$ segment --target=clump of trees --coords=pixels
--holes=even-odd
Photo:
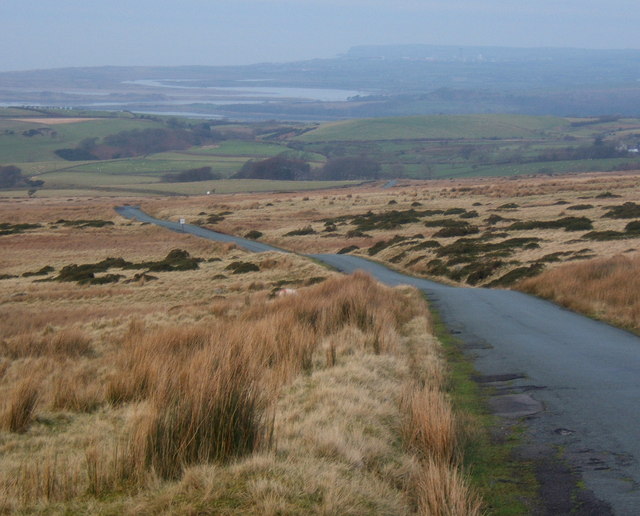
[[[129,130],[106,136],[101,141],[97,138],[88,138],[80,142],[76,148],[59,149],[54,152],[63,159],[71,161],[80,161],[114,159],[140,156],[172,150],[184,150],[193,146],[208,144],[221,139],[220,134],[204,124],[189,128],[154,128]]]
[[[212,172],[212,168],[209,166],[186,170],[173,174],[165,174],[162,179],[166,182],[193,182],[211,180],[217,180],[221,178],[219,174]]]
[[[366,157],[361,156],[359,157],[342,157],[330,159],[321,170],[321,176],[317,179],[328,180],[347,180],[370,179],[376,179],[380,177],[381,168],[379,163]]]
[[[624,157],[628,155],[626,151],[617,148],[614,143],[604,141],[602,137],[597,137],[591,146],[569,147],[557,149],[551,149],[542,153],[536,157],[536,161],[550,161],[573,160],[596,159],[606,159]]]
[[[301,180],[310,179],[311,169],[310,165],[304,161],[280,156],[258,161],[251,160],[246,162],[238,172],[231,177],[237,179],[257,179],[280,180]]]
[[[36,188],[42,186],[45,182],[42,180],[33,180],[23,176],[20,168],[12,165],[7,165],[5,166],[0,166],[0,188],[8,188],[23,187]]]
[[[251,160],[245,163],[242,168],[232,177],[238,179],[300,180],[345,180],[376,179],[380,176],[381,170],[380,164],[375,161],[365,157],[343,157],[331,159],[321,168],[312,169],[308,163],[302,160],[288,158],[281,155],[258,161]]]

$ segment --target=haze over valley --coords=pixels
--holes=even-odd
[[[127,110],[136,112],[245,120],[277,119],[282,120],[315,121],[368,117],[432,114],[505,113],[566,116],[640,115],[640,50],[523,49],[500,47],[470,47],[411,45],[353,47],[338,57],[285,63],[236,66],[125,67],[89,67],[0,73],[0,106],[63,107],[106,110]]]

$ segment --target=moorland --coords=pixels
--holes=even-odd
[[[122,513],[265,513],[425,514],[524,513],[535,510],[537,486],[529,465],[514,462],[509,452],[517,439],[512,434],[497,440],[467,365],[435,336],[439,325],[414,289],[382,287],[364,274],[343,277],[297,253],[322,252],[354,253],[414,274],[458,285],[523,289],[638,332],[640,307],[636,284],[640,179],[634,154],[638,120],[615,118],[574,119],[508,116],[425,117],[316,124],[217,124],[137,115],[12,109],[2,111],[1,165],[20,170],[6,175],[16,182],[0,191],[0,390],[0,505],[4,511]],[[251,254],[234,245],[210,242],[121,218],[112,207],[135,203],[158,218],[180,220],[276,245],[296,252]],[[296,163],[306,180],[230,179],[239,172],[273,171]],[[329,163],[348,174],[354,161],[377,164],[374,176],[325,180]],[[170,150],[146,147],[144,132],[151,129],[166,137]],[[60,157],[59,149],[89,152],[92,158],[73,161]],[[175,181],[175,175],[196,170],[196,181]],[[221,179],[200,180],[203,167]],[[519,151],[519,163],[500,163]],[[553,152],[566,159],[540,160]]]

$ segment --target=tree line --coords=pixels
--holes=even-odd
[[[381,167],[379,163],[364,156],[356,157],[345,157],[330,159],[321,168],[312,168],[306,161],[279,156],[257,161],[248,160],[237,173],[231,177],[235,179],[255,179],[278,180],[334,180],[338,181],[347,180],[376,179],[380,177]]]
[[[154,128],[129,130],[106,136],[101,140],[97,138],[87,138],[83,140],[74,148],[66,148],[55,150],[56,155],[68,161],[86,161],[125,158],[140,156],[173,150],[185,150],[193,146],[209,144],[223,138],[207,124],[200,124],[189,128]]]

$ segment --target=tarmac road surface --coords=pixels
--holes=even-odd
[[[640,338],[628,332],[574,313],[549,302],[515,291],[491,289],[452,287],[398,273],[372,261],[349,255],[318,254],[310,256],[346,273],[362,269],[387,285],[410,284],[423,291],[441,315],[448,328],[462,340],[473,357],[476,369],[500,391],[508,394],[494,398],[497,408],[506,403],[506,416],[524,417],[536,441],[562,451],[562,456],[572,470],[581,474],[586,486],[599,499],[609,504],[616,515],[640,515]],[[283,251],[272,246],[210,231],[186,224],[183,231],[206,238],[233,242],[251,251]],[[157,224],[179,231],[180,224],[153,219],[134,207],[122,207],[117,209],[123,216]]]

